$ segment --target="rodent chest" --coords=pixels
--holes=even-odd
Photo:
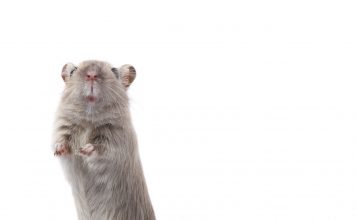
[[[70,142],[70,144],[73,149],[74,150],[78,150],[80,147],[90,143],[95,139],[96,135],[93,128],[89,127],[83,128],[79,128],[74,129],[71,135]]]

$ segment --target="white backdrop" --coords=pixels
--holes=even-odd
[[[356,9],[354,1],[322,1],[312,0],[290,1],[157,1],[46,1],[35,0],[31,1],[1,1],[0,6],[0,68],[1,72],[0,101],[1,156],[0,163],[0,219],[72,220],[76,215],[69,186],[65,180],[61,168],[50,147],[53,118],[63,86],[60,74],[62,66],[67,62],[77,63],[86,59],[98,59],[107,61],[118,66],[125,63],[132,63],[137,68],[137,77],[130,90],[132,115],[138,136],[142,161],[152,201],[159,220],[240,220],[294,220],[356,219],[356,63]]]

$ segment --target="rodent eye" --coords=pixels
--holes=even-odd
[[[75,70],[77,70],[77,67],[75,67],[70,73],[70,78],[72,76]]]
[[[119,77],[119,72],[117,68],[111,68],[111,70],[115,75],[118,80]]]

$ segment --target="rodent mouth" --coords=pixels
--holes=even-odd
[[[94,102],[98,99],[94,96],[92,95],[90,95],[86,97],[86,100],[89,102]]]

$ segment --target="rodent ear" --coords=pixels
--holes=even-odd
[[[77,68],[74,64],[70,63],[68,63],[63,66],[61,75],[63,80],[64,81],[66,82],[72,75],[73,73]]]
[[[119,72],[119,76],[121,80],[121,82],[125,88],[128,88],[134,80],[136,76],[136,72],[135,68],[131,65],[129,64],[125,64],[120,67],[118,71]]]
[[[111,68],[112,73],[113,72],[117,79],[119,79],[119,70],[117,68],[113,67],[114,68]]]

